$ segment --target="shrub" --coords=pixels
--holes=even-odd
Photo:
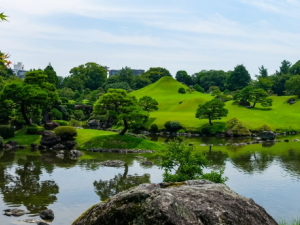
[[[179,122],[177,121],[168,121],[164,124],[164,128],[165,127],[167,131],[172,132],[176,132],[182,128],[183,128]]]
[[[74,138],[76,135],[77,137],[77,132],[75,128],[70,126],[61,126],[54,129],[55,134],[59,136],[64,140],[70,140]]]
[[[62,118],[62,114],[58,109],[54,108],[52,109],[50,110],[52,111],[50,111],[52,115],[53,120],[54,119],[61,120]]]
[[[236,118],[233,118],[229,120],[226,122],[226,129],[230,130],[236,125],[241,122]]]
[[[241,136],[246,136],[251,135],[251,134],[248,128],[241,123],[240,122],[236,124],[231,130],[234,135]]]
[[[38,133],[39,129],[37,126],[29,126],[28,128],[27,126],[26,133],[27,134],[32,134],[33,135]]]
[[[74,119],[71,119],[69,122],[69,126],[78,127],[82,126],[81,125],[81,122]]]
[[[187,132],[183,129],[181,129],[176,132],[178,133],[185,133]]]
[[[204,89],[200,86],[197,84],[196,83],[193,87],[197,92],[204,93]]]
[[[156,124],[152,124],[150,127],[149,131],[155,133],[158,131],[158,125]]]
[[[68,126],[69,124],[69,122],[64,120],[54,120],[52,121],[56,122],[61,126]]]
[[[266,131],[272,131],[272,129],[267,125],[265,124],[260,127],[258,129],[259,132]]]
[[[181,86],[178,90],[178,93],[185,94],[186,92],[186,90],[182,87]]]
[[[14,128],[10,126],[4,125],[0,125],[0,136],[1,136],[5,139],[9,138],[14,137]]]
[[[225,127],[225,123],[219,122],[220,123],[215,123],[211,126],[210,124],[206,124],[201,127],[201,133],[208,135],[214,135],[218,133],[224,133],[226,131]]]
[[[215,183],[225,183],[228,179],[228,177],[223,177],[224,171],[224,169],[222,169],[218,172],[214,171],[212,171],[209,173],[203,174],[201,178],[202,179],[209,180]]]

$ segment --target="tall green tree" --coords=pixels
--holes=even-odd
[[[213,99],[213,100],[207,102],[199,105],[197,110],[196,113],[196,118],[201,119],[207,119],[209,120],[209,124],[212,125],[212,120],[220,120],[222,116],[223,117],[226,117],[228,113],[228,110],[223,107],[225,107],[225,103],[217,99]]]
[[[281,62],[280,71],[279,70],[280,74],[288,74],[289,70],[291,66],[291,63],[289,61],[285,60],[284,60]]]
[[[167,69],[159,67],[154,67],[156,68],[151,68],[143,74],[145,76],[149,78],[152,83],[156,82],[158,80],[162,77],[167,76],[171,77],[171,75],[169,71]]]
[[[208,91],[211,86],[215,86],[219,87],[220,90],[223,91],[226,89],[225,86],[229,73],[227,73],[221,70],[213,70],[205,71],[207,70],[203,70],[193,75],[192,76],[193,83],[200,85],[205,91]]]
[[[105,115],[108,113],[112,116],[118,121],[123,122],[124,129],[120,132],[120,135],[124,135],[132,123],[133,124],[143,124],[147,120],[149,116],[148,112],[142,110],[138,103],[137,99],[133,96],[129,96],[125,90],[117,89],[109,89],[107,93],[102,95],[99,99],[94,105],[93,115]]]
[[[259,75],[256,75],[256,77],[260,77],[264,78],[268,77],[268,72],[266,68],[262,65],[262,66],[258,68],[259,70]]]
[[[78,82],[78,80],[82,81],[83,85],[83,89],[88,88],[91,90],[95,90],[103,86],[107,78],[107,72],[106,68],[96,63],[90,62],[87,63],[83,65],[80,65],[77,67],[72,68],[70,71],[70,78],[77,78],[76,82]],[[80,90],[78,89],[74,89],[69,84],[68,87],[73,89],[74,90]]]
[[[189,76],[187,72],[184,70],[179,70],[181,71],[177,71],[176,76],[175,75],[176,80],[189,86],[193,84],[193,82],[191,76]]]
[[[143,96],[143,97],[139,99],[139,104],[141,108],[145,111],[150,112],[159,110],[158,109],[158,102],[156,100],[149,96]]]
[[[234,69],[234,70],[229,76],[227,81],[228,89],[232,91],[241,90],[248,85],[251,81],[251,77],[244,65],[237,65]]]
[[[150,79],[145,75],[142,74],[137,76],[134,79],[134,81],[135,85],[134,85],[136,89],[140,89],[151,84],[152,83]]]
[[[134,78],[133,71],[130,67],[126,67],[121,69],[118,75],[119,76],[119,80],[122,82],[126,82],[131,88],[134,88]]]
[[[44,69],[44,73],[47,74],[48,78],[47,77],[47,82],[52,83],[56,88],[58,84],[58,77],[54,69],[49,62],[49,65]]]
[[[292,66],[291,67],[289,70],[290,74],[295,75],[300,75],[300,60],[299,60]]]
[[[286,89],[288,95],[298,95],[300,98],[300,75],[296,75],[294,76],[293,76],[287,81],[285,85]]]

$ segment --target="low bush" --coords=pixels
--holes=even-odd
[[[52,121],[56,122],[61,126],[68,126],[69,124],[69,122],[64,120],[54,120]]]
[[[14,128],[10,126],[4,125],[0,125],[0,136],[1,136],[5,139],[9,138],[14,137]]]
[[[181,129],[176,132],[178,133],[185,133],[187,132],[183,129]]]
[[[39,128],[36,126],[29,126],[28,128],[27,126],[26,133],[26,134],[30,134],[33,135],[38,134]]]
[[[181,122],[175,121],[168,121],[164,124],[164,128],[165,127],[167,131],[172,132],[176,132],[181,129],[183,128],[180,123]]]
[[[62,118],[62,114],[58,109],[54,108],[53,109],[52,108],[50,112],[51,114],[53,119],[61,120]]]
[[[54,129],[55,134],[59,136],[64,140],[72,140],[76,135],[77,137],[77,132],[75,128],[71,126],[61,126]]]
[[[201,177],[201,179],[209,180],[215,183],[225,183],[228,179],[228,177],[223,177],[224,171],[224,169],[221,170],[217,172],[216,171],[212,171],[209,173],[203,174]]]
[[[156,124],[152,124],[150,127],[149,131],[154,133],[158,132],[158,125]]]
[[[266,131],[272,131],[272,129],[267,125],[265,124],[260,127],[258,129],[259,132]]]
[[[71,119],[69,122],[69,126],[78,127],[82,126],[81,125],[81,122],[74,119]]]
[[[201,133],[203,134],[210,135],[214,135],[219,133],[223,133],[226,132],[226,127],[225,129],[226,124],[221,122],[216,122],[211,126],[210,124],[206,124],[202,126]]]
[[[234,135],[239,136],[247,136],[251,135],[251,133],[248,128],[241,123],[237,123],[231,130]]]

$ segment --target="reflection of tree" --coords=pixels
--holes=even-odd
[[[233,164],[237,167],[245,171],[245,172],[252,173],[256,171],[261,171],[259,172],[266,170],[273,161],[275,157],[267,152],[261,151],[262,152],[257,152],[253,151],[255,152],[248,152],[242,155],[237,155],[231,158]]]
[[[119,174],[117,175],[113,178],[107,181],[101,181],[103,180],[95,181],[94,180],[94,185],[96,194],[100,196],[101,201],[103,201],[116,194],[120,192],[143,183],[150,183],[150,176],[149,174],[145,174],[141,176],[135,175],[127,175],[128,171],[128,166],[126,166],[125,169],[124,174]]]
[[[210,162],[210,163],[214,165],[225,166],[225,163],[228,158],[228,154],[225,153],[221,151],[215,150],[211,150],[213,149],[210,145],[208,151],[204,151],[203,153]]]
[[[299,164],[300,158],[300,154],[299,150],[291,149],[289,149],[286,155],[282,155],[278,160],[281,164],[283,168],[284,168],[288,171],[297,175],[298,177],[300,174],[300,162]]]
[[[5,168],[1,168],[0,177],[0,189],[3,195],[4,202],[14,204],[22,204],[32,213],[37,213],[42,210],[47,208],[48,205],[56,201],[56,194],[59,193],[59,188],[55,181],[48,180],[44,181],[39,181],[39,177],[42,173],[41,168],[42,170],[41,162],[39,157],[31,156],[27,156],[26,159],[19,159],[17,163],[19,167],[16,167],[15,174],[13,175],[7,172]]]

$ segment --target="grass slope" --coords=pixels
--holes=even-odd
[[[198,106],[214,98],[209,94],[205,94],[197,92],[190,94],[179,94],[177,90],[181,87],[186,87],[171,77],[163,77],[157,82],[146,87],[131,93],[138,98],[140,98],[146,95],[150,96],[158,101],[159,105],[159,110],[151,113],[150,116],[150,120],[148,125],[154,123],[158,125],[160,129],[164,128],[163,124],[167,121],[178,121],[188,130],[193,131],[197,130],[204,125],[208,123],[208,120],[200,120],[195,118],[195,113]],[[233,101],[226,102],[226,107],[229,111],[228,116],[217,122],[225,122],[231,118],[235,117],[242,121],[246,126],[253,130],[254,130],[264,124],[269,125],[272,129],[291,130],[300,130],[300,124],[297,122],[300,121],[300,101],[293,105],[286,103],[291,96],[273,96],[273,106],[270,108],[264,108],[259,104],[253,109],[248,109],[244,107],[236,105]]]

